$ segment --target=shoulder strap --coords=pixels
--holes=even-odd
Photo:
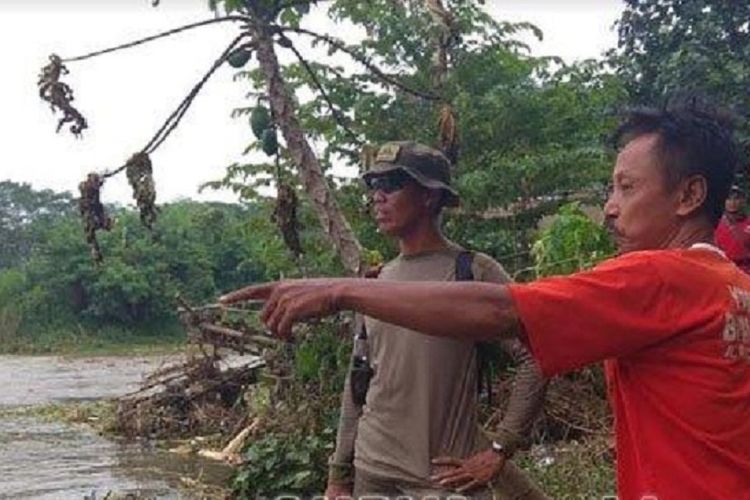
[[[487,351],[489,346],[479,342],[477,345],[477,392],[481,396],[483,389],[486,391],[488,404],[492,406],[492,372],[488,356],[492,353]],[[457,255],[455,265],[456,269],[455,276],[455,281],[474,281],[473,264],[475,253],[471,251],[464,250]]]
[[[455,265],[455,281],[474,281],[473,267],[474,253],[475,252],[463,250],[457,255]]]

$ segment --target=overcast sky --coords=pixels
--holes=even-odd
[[[152,8],[149,0],[0,0],[0,51],[3,71],[0,80],[0,145],[0,179],[31,183],[35,187],[76,192],[78,182],[89,172],[120,166],[132,153],[141,149],[237,32],[235,28],[221,24],[192,31],[126,51],[67,65],[71,73],[66,80],[75,91],[75,104],[89,120],[89,128],[80,140],[63,131],[55,133],[57,119],[36,92],[37,75],[51,52],[70,57],[210,17],[205,0],[162,0],[160,8]],[[241,153],[252,137],[246,120],[229,118],[233,107],[244,105],[244,85],[232,81],[233,69],[222,67],[204,88],[178,128],[152,157],[159,202],[188,198],[234,201],[231,194],[208,191],[198,195],[199,184],[220,178],[228,164],[242,160]],[[487,0],[487,9],[498,19],[533,22],[545,32],[541,44],[529,39],[534,55],[557,55],[569,62],[596,56],[616,44],[616,34],[610,29],[622,10],[621,0]],[[107,201],[130,202],[131,197],[124,175],[108,181],[103,192]],[[319,31],[336,31],[321,12],[314,12],[307,21]]]

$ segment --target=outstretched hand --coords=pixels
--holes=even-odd
[[[292,326],[296,323],[308,319],[330,315],[339,310],[339,290],[345,279],[308,279],[276,282],[246,287],[222,296],[219,300],[222,304],[229,304],[253,300],[265,302],[261,315],[261,319],[269,330],[275,335],[284,338],[290,338]]]

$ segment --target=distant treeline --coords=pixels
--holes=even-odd
[[[105,262],[98,265],[91,259],[77,211],[76,203],[70,194],[33,190],[31,186],[5,181],[0,183],[0,337],[29,336],[31,340],[36,331],[69,330],[80,323],[89,330],[106,325],[137,329],[174,319],[175,295],[179,293],[191,302],[213,301],[220,292],[267,277],[268,266],[261,265],[258,255],[274,249],[274,238],[257,238],[258,232],[251,222],[252,216],[264,215],[263,209],[238,205],[184,201],[162,205],[159,220],[152,232],[142,226],[135,211],[128,208],[110,207],[110,213],[116,221],[112,231],[99,235]]]

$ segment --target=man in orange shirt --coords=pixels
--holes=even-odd
[[[717,246],[726,253],[727,257],[745,272],[750,274],[750,220],[744,212],[745,196],[741,189],[737,185],[733,186],[725,203],[725,211],[715,231],[715,238]]]
[[[604,360],[614,414],[617,445],[618,496],[622,500],[750,499],[750,279],[713,245],[713,231],[720,218],[738,160],[731,130],[714,112],[693,102],[664,109],[646,109],[631,111],[616,134],[620,148],[613,174],[613,189],[604,210],[621,254],[589,271],[525,284],[371,282],[353,279],[327,279],[285,282],[249,287],[222,298],[226,303],[253,298],[267,301],[261,317],[277,335],[290,335],[294,322],[349,309],[434,336],[457,336],[479,340],[514,335],[526,341],[544,374],[550,376]],[[443,486],[479,485],[492,480],[498,472],[479,460],[453,460],[454,469],[433,478]]]

